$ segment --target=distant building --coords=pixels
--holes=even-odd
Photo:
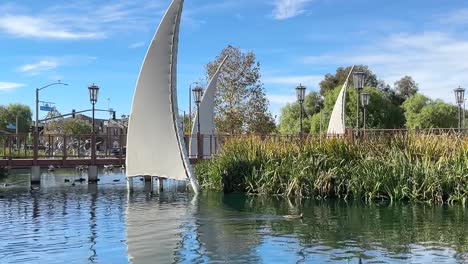
[[[95,127],[97,135],[98,140],[100,139],[106,146],[107,149],[118,149],[122,146],[126,146],[126,138],[128,126],[128,117],[124,115],[119,119],[95,119]],[[81,114],[77,114],[75,118],[78,118],[87,121],[92,125],[92,117],[85,115]]]

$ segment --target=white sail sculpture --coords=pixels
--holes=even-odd
[[[217,70],[211,79],[204,93],[198,110],[200,113],[197,112],[195,116],[195,120],[192,127],[192,131],[189,144],[189,156],[193,157],[197,156],[198,152],[198,145],[197,130],[198,118],[200,118],[200,134],[208,136],[212,136],[203,139],[203,156],[205,157],[210,155],[215,147],[215,139],[213,136],[215,133],[214,115],[215,99],[216,89],[220,72],[224,64],[229,56],[226,56],[222,61]]]
[[[191,168],[183,139],[181,126],[178,115],[177,90],[177,70],[177,58],[180,20],[183,6],[183,0],[173,0],[162,20],[149,47],[140,72],[135,91],[128,127],[126,161],[127,177],[146,176],[154,176],[178,180],[185,180],[189,179],[195,192],[199,192],[199,188]]]
[[[330,118],[327,135],[344,135],[346,131],[345,121],[346,117],[346,99],[347,89],[349,82],[349,80],[354,68],[354,65],[350,71],[344,84],[339,94]]]

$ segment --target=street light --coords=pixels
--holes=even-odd
[[[68,86],[68,84],[64,83],[62,83],[59,79],[57,82],[49,84],[40,88],[36,88],[36,112],[35,123],[35,127],[34,132],[37,133],[38,131],[39,113],[39,91],[40,91],[48,87],[55,85],[61,85]]]
[[[459,107],[458,122],[458,126],[459,132],[461,132],[462,126],[462,105],[464,104],[465,98],[464,100],[465,94],[465,89],[461,87],[458,88],[454,90],[456,99],[456,102]]]
[[[97,103],[98,97],[99,87],[93,84],[93,85],[88,87],[90,101],[92,105],[92,132],[94,135],[95,131],[95,104]]]
[[[189,85],[189,122],[190,124],[189,125],[191,130],[192,122],[192,111],[191,113],[192,108],[191,104],[192,102],[191,93],[192,95],[192,85],[197,84],[195,85],[199,86],[199,83],[198,82],[194,82]]]
[[[195,103],[197,107],[197,133],[200,133],[200,121],[199,116],[200,118],[199,108],[202,98],[203,94],[203,90],[200,86],[197,86],[192,90],[193,94]]]
[[[366,128],[366,124],[367,106],[369,105],[370,99],[370,94],[368,93],[364,93],[362,94],[361,95],[361,102],[363,106],[363,112],[364,110],[363,118],[364,126],[363,124],[364,131]]]
[[[301,84],[300,85],[296,87],[296,91],[297,99],[300,105],[300,134],[302,137],[303,129],[303,103],[305,99],[305,97],[306,87]]]
[[[360,111],[360,101],[361,93],[364,87],[364,85],[365,73],[360,71],[359,72],[355,72],[353,75],[353,78],[354,86],[357,91],[357,114],[356,127],[359,131],[360,125],[359,121]]]

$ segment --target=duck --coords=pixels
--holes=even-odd
[[[288,219],[302,219],[303,217],[303,213],[298,214],[300,215],[284,215],[283,218]]]
[[[64,183],[65,181],[66,183],[71,181],[68,179],[64,179]]]
[[[114,165],[104,165],[104,169],[107,170],[112,171],[114,167],[112,166]]]
[[[120,180],[118,179],[114,180],[112,181],[114,182],[120,182]]]
[[[52,165],[51,164],[48,168],[48,171],[51,172],[55,171],[55,167]]]

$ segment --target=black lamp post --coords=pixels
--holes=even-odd
[[[90,101],[92,105],[92,132],[94,135],[95,131],[95,104],[97,103],[98,97],[99,87],[93,84],[93,85],[88,87],[89,93]]]
[[[456,99],[456,102],[459,108],[458,119],[458,128],[460,133],[463,126],[462,124],[463,124],[462,120],[463,114],[462,116],[463,109],[462,105],[464,104],[465,98],[465,89],[461,87],[458,88],[454,90]]]
[[[196,87],[192,89],[195,103],[197,107],[197,133],[200,133],[200,122],[199,115],[200,117],[199,108],[202,98],[203,94],[203,89],[199,86]]]
[[[362,94],[361,95],[361,102],[363,106],[363,112],[364,110],[363,116],[363,120],[364,124],[363,127],[365,131],[366,127],[367,119],[366,121],[367,115],[367,106],[369,105],[370,99],[370,94],[368,93],[364,93]]]
[[[301,84],[300,85],[296,87],[296,91],[297,99],[300,105],[300,134],[302,137],[303,131],[303,103],[305,99],[305,97],[306,87]]]
[[[353,78],[354,86],[357,91],[357,111],[356,129],[360,130],[360,121],[359,123],[360,115],[360,103],[361,93],[364,87],[365,72],[355,72],[353,76]]]

